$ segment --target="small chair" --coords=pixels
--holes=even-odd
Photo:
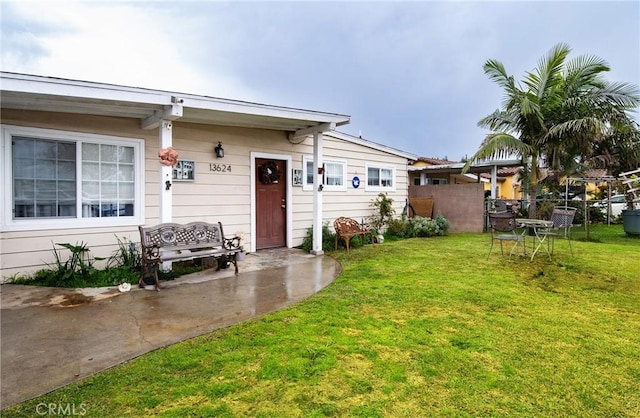
[[[509,255],[511,256],[517,248],[520,243],[522,243],[523,252],[527,251],[524,245],[524,236],[518,233],[515,213],[511,212],[492,212],[488,214],[489,220],[489,227],[491,234],[491,247],[486,259],[489,259],[495,239],[500,242],[501,252],[504,256],[503,245],[503,241],[513,241],[514,243]]]
[[[371,230],[370,230],[353,219],[345,217],[339,217],[334,221],[335,237],[335,248],[337,251],[339,238],[341,238],[345,241],[347,253],[349,253],[350,243],[351,238],[355,236],[359,236],[363,239],[369,234],[372,244],[375,244],[374,236]]]
[[[570,236],[571,229],[577,208],[566,206],[560,206],[553,209],[550,220],[553,222],[553,228],[545,231],[540,231],[539,234],[547,236],[551,242],[551,254],[553,252],[555,238],[566,238],[568,241],[571,255],[573,255]]]

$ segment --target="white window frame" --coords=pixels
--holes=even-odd
[[[145,206],[144,197],[144,143],[142,139],[120,137],[40,128],[8,125],[0,125],[2,136],[0,159],[3,163],[1,171],[3,186],[0,192],[0,219],[2,231],[45,230],[76,228],[123,226],[139,225],[144,224],[144,210]],[[76,171],[77,175],[76,200],[77,208],[75,218],[13,218],[13,181],[12,140],[14,136],[30,137],[47,140],[70,142],[127,146],[133,148],[134,154],[134,216],[82,218],[81,203],[82,185],[81,165],[82,167],[81,147],[77,147]]]
[[[387,165],[376,163],[365,163],[365,178],[364,182],[366,191],[374,192],[378,192],[395,191],[396,189],[397,176],[396,175],[396,167],[391,165]],[[391,186],[369,185],[369,168],[381,170],[391,170],[392,184]]]
[[[323,161],[326,169],[327,164],[333,164],[340,165],[342,169],[342,173],[343,185],[327,185],[325,181],[326,177],[326,171],[323,177],[323,191],[347,191],[347,160],[339,160],[331,158],[324,158]],[[309,156],[305,155],[303,158],[303,190],[308,191],[313,191],[313,183],[308,183],[308,163],[313,163],[313,156]]]

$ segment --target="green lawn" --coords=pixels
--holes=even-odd
[[[480,416],[567,417],[640,417],[640,239],[625,237],[620,226],[592,228],[590,237],[600,242],[573,241],[575,256],[571,258],[566,241],[557,242],[555,260],[502,257],[498,248],[487,261],[488,234],[456,234],[445,237],[411,239],[366,246],[335,254],[343,266],[343,273],[332,285],[309,299],[286,309],[154,352],[83,381],[3,411],[2,417],[33,416],[37,403],[83,403],[88,416],[110,417],[139,416],[182,417],[296,417],[351,416],[355,417]],[[585,234],[577,229],[576,239]]]

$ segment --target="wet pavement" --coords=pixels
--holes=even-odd
[[[218,272],[209,270],[162,283],[159,293],[150,286],[143,290],[134,285],[129,292],[120,292],[116,287],[96,289],[67,289],[12,285],[0,285],[1,306],[0,315],[0,410],[79,380],[153,350],[219,329],[281,308],[311,296],[331,283],[341,272],[340,264],[330,257],[309,255],[299,250],[277,249],[248,254],[244,261],[239,262],[240,274],[235,276],[232,268]]]

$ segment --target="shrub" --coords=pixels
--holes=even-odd
[[[376,209],[376,213],[369,217],[369,223],[374,227],[375,231],[379,231],[383,230],[386,225],[392,220],[395,210],[392,206],[393,202],[393,199],[388,197],[386,193],[380,193],[375,200],[373,200],[370,206]]]
[[[63,262],[60,254],[56,248],[53,249],[55,259],[55,263],[30,275],[21,275],[10,278],[9,283],[57,287],[97,287],[118,285],[123,282],[137,282],[139,276],[141,255],[135,243],[124,243],[118,239],[119,247],[108,260],[106,269],[99,270],[94,267],[94,262],[102,259],[92,257],[87,244],[83,242],[79,244],[58,243],[57,245],[67,249],[71,252],[69,258]]]
[[[427,218],[416,216],[412,218],[406,218],[394,219],[390,221],[387,230],[387,236],[391,238],[395,237],[400,238],[425,237],[440,236],[447,235],[450,227],[448,220],[441,215],[437,215],[435,219]]]
[[[327,223],[324,223],[322,229],[322,249],[326,252],[334,250],[335,246],[335,233],[331,231]],[[306,235],[300,248],[309,253],[313,250],[313,229],[311,226],[307,231]]]

